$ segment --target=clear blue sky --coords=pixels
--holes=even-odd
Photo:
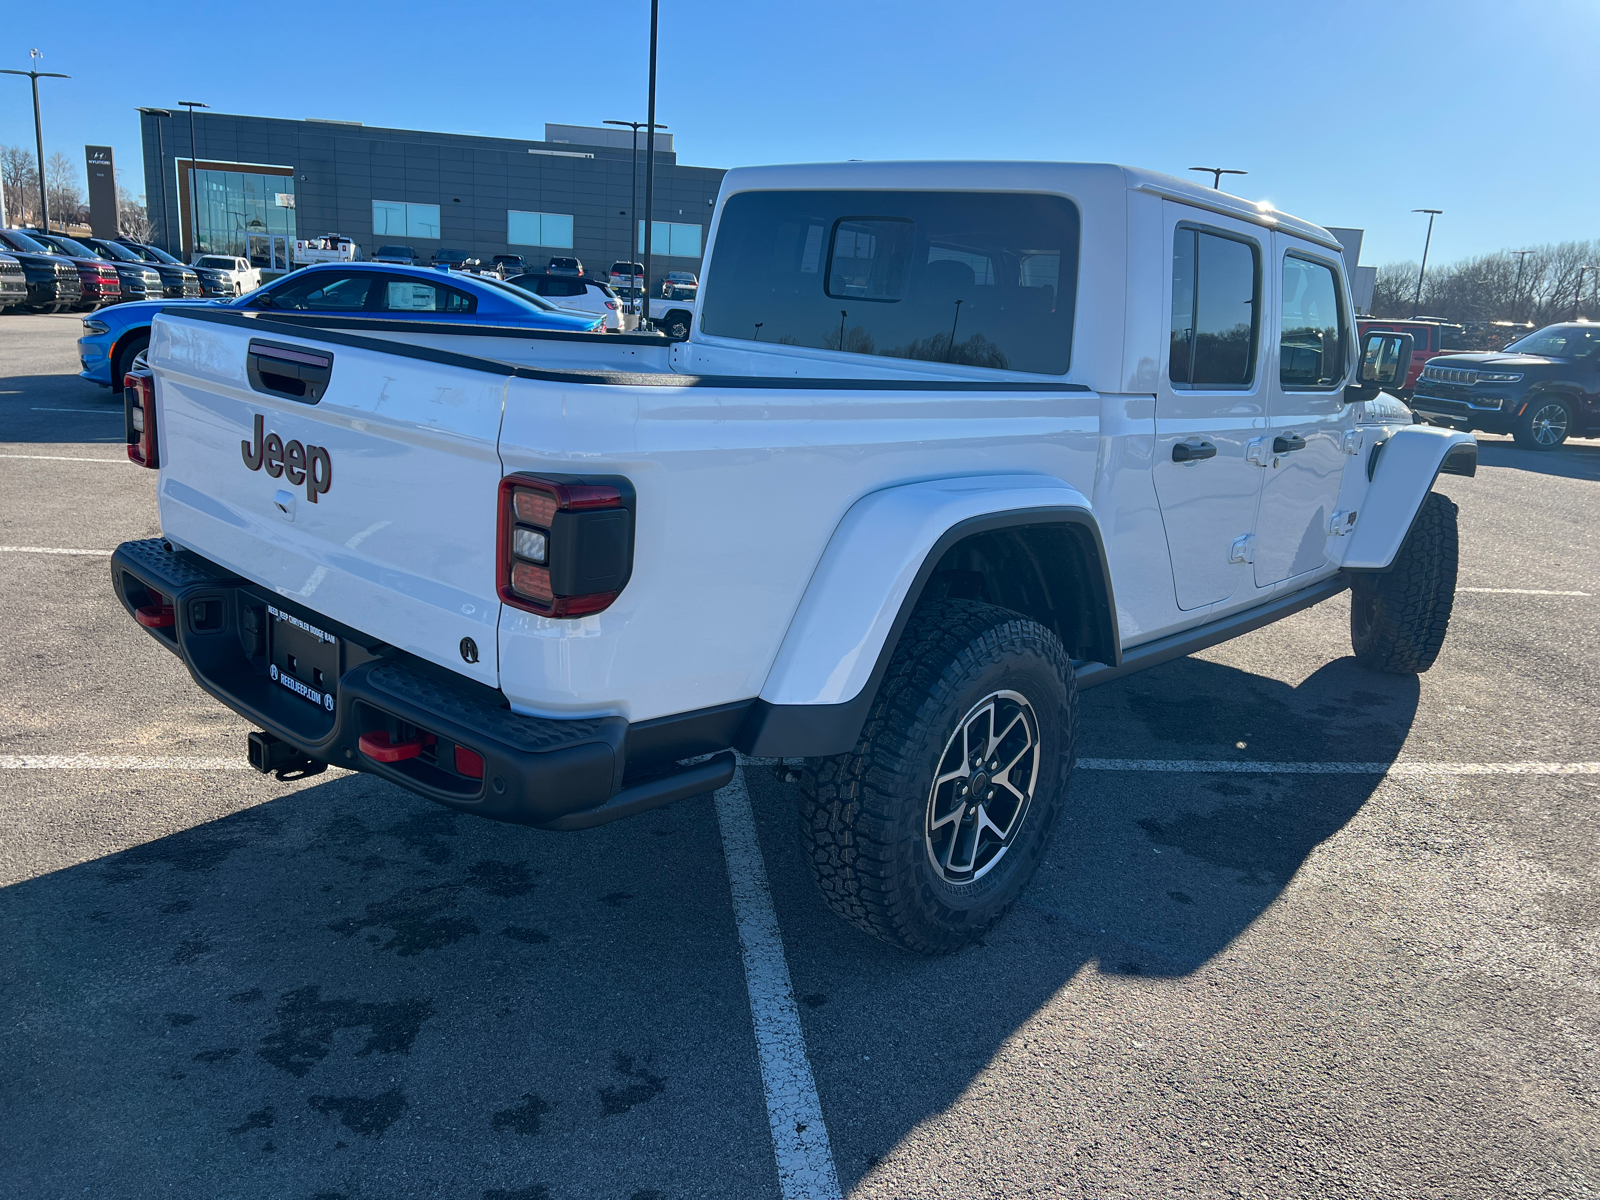
[[[1444,208],[1434,234],[1434,261],[1549,241],[1600,237],[1600,145],[1592,135],[1600,54],[1600,5],[1590,0],[1356,0],[1320,5],[1246,0],[975,4],[970,0],[809,0],[802,4],[717,0],[663,0],[658,117],[676,133],[681,162],[712,166],[854,158],[977,158],[1117,161],[1179,174],[1199,163],[1248,169],[1235,191],[1323,224],[1366,228],[1365,263],[1418,257],[1425,226],[1411,208]],[[135,108],[198,98],[223,111],[537,139],[546,120],[582,124],[644,116],[648,1],[453,3],[276,0],[266,5],[84,0],[66,20],[58,6],[19,3],[0,33],[0,66],[26,69],[31,46],[73,80],[44,80],[46,153],[63,150],[82,168],[84,144],[113,144],[125,183],[142,192]],[[0,142],[34,146],[27,80],[0,75]]]

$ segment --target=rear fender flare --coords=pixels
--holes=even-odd
[[[986,476],[936,480],[884,489],[859,499],[842,518],[818,563],[739,737],[739,747],[753,754],[789,756],[838,754],[852,747],[901,632],[937,564],[950,548],[975,534],[1038,525],[1068,526],[1084,539],[1097,569],[1096,640],[1110,658],[1121,658],[1109,569],[1092,505],[1081,492],[1058,479],[1045,476]]]
[[[1398,430],[1383,443],[1342,564],[1349,571],[1388,571],[1406,537],[1425,498],[1440,473],[1475,475],[1478,444],[1470,434],[1427,425],[1415,425]]]

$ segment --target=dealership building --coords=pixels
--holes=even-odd
[[[238,254],[267,269],[289,269],[296,241],[336,234],[353,239],[368,259],[379,245],[410,245],[424,261],[442,247],[484,257],[499,253],[519,254],[538,270],[553,256],[576,256],[590,273],[603,274],[612,261],[641,259],[646,152],[644,131],[639,132],[637,201],[631,194],[634,134],[630,129],[547,124],[541,141],[368,127],[352,121],[274,119],[200,111],[194,114],[193,149],[187,112],[141,109],[146,198],[156,243],[189,262],[196,253]],[[679,166],[670,133],[656,134],[652,289],[668,271],[698,271],[723,169]]]

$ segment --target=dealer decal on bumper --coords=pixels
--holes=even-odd
[[[331,692],[322,692],[309,686],[285,672],[281,672],[274,663],[269,668],[269,673],[272,678],[286,688],[313,703],[321,706],[332,713],[336,700]]]

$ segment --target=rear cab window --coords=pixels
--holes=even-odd
[[[852,353],[1057,375],[1069,370],[1081,219],[1075,204],[1061,196],[1027,193],[831,191],[741,192],[726,201],[713,254],[718,279],[728,281],[703,296],[702,331],[708,335],[775,342]]]

